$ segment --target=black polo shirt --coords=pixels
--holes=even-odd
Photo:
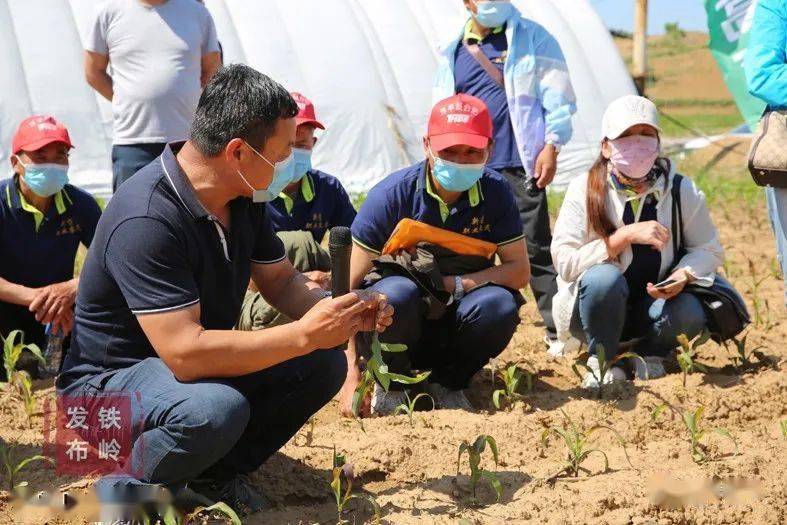
[[[174,143],[167,146],[160,157],[137,173],[115,193],[101,218],[80,278],[72,345],[68,352],[58,386],[65,387],[81,376],[127,367],[156,354],[141,328],[135,316],[175,310],[200,303],[202,324],[205,329],[232,329],[237,320],[250,276],[251,263],[266,264],[281,261],[285,256],[284,246],[272,230],[265,204],[253,204],[249,198],[238,198],[230,202],[231,223],[229,232],[202,206],[175,156],[182,143]]]

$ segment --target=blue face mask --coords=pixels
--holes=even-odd
[[[491,1],[477,1],[477,11],[475,18],[479,24],[487,28],[495,28],[503,25],[514,13],[515,9],[510,1],[497,0]]]
[[[458,192],[463,192],[469,190],[482,176],[484,169],[485,163],[477,164],[460,164],[444,160],[434,155],[430,149],[430,153],[434,160],[433,175],[442,188],[449,191]]]
[[[271,182],[267,188],[263,189],[256,189],[248,182],[239,169],[237,172],[244,182],[253,192],[252,199],[254,203],[269,202],[278,197],[281,192],[293,179],[295,163],[293,161],[293,152],[284,160],[276,163],[272,163],[265,157],[255,149],[246,143],[248,147],[267,163],[274,168],[274,173]]]
[[[293,152],[294,174],[293,181],[300,180],[306,173],[312,169],[312,152],[313,151],[299,148],[293,148]]]
[[[24,177],[25,184],[36,194],[42,197],[49,197],[60,191],[68,181],[68,166],[60,164],[48,163],[37,164],[31,163],[26,165],[19,161],[25,170]]]

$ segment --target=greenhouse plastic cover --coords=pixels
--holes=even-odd
[[[319,137],[314,160],[315,166],[338,177],[351,192],[362,192],[393,171],[423,158],[421,142],[431,104],[431,91],[438,47],[457,35],[468,15],[461,0],[206,0],[206,4],[214,18],[224,51],[225,63],[243,62],[271,76],[292,91],[299,91],[314,101],[319,119],[328,127]],[[83,43],[99,2],[95,0],[0,0],[0,146],[1,178],[12,175],[8,159],[12,136],[20,120],[32,114],[51,114],[66,124],[76,148],[71,155],[70,181],[102,197],[111,194],[112,106],[87,85],[83,74]],[[514,0],[524,15],[545,26],[557,38],[566,56],[579,108],[573,119],[573,138],[560,154],[557,184],[564,184],[590,166],[598,152],[601,117],[606,105],[617,97],[634,92],[634,86],[606,28],[587,0]]]

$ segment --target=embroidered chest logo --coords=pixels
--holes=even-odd
[[[71,218],[63,218],[56,232],[56,236],[66,235],[70,234],[74,234],[82,231],[81,225],[77,223]]]
[[[305,229],[307,230],[328,229],[328,221],[324,219],[322,213],[312,213],[310,221],[305,224]]]
[[[466,235],[479,234],[485,232],[491,232],[491,227],[485,220],[485,216],[481,215],[480,217],[473,217],[469,226],[462,229],[462,234]]]

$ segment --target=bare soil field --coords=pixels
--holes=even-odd
[[[679,372],[653,381],[636,381],[599,400],[581,390],[571,367],[574,355],[559,361],[547,359],[539,320],[532,301],[521,309],[522,324],[498,363],[515,363],[533,374],[532,389],[510,408],[497,410],[492,403],[493,380],[489,366],[475,377],[469,394],[475,412],[444,411],[416,412],[412,427],[406,415],[368,419],[363,424],[340,418],[335,400],[317,414],[303,430],[253,476],[277,507],[244,520],[248,524],[304,524],[337,522],[336,506],[329,485],[334,446],[355,468],[354,492],[373,495],[381,507],[383,524],[491,524],[514,523],[576,524],[778,524],[787,523],[787,438],[780,429],[780,421],[787,419],[787,328],[781,281],[762,195],[752,191],[736,151],[746,151],[745,143],[730,143],[698,152],[680,161],[688,173],[700,171],[727,254],[726,274],[745,295],[757,322],[748,330],[748,349],[761,346],[762,359],[736,370],[730,352],[712,342],[700,348],[698,360],[707,366],[707,373],[690,374],[685,389]],[[36,384],[39,409],[29,429],[22,406],[5,391],[0,394],[0,438],[17,445],[21,456],[39,452],[43,443],[40,408],[43,398],[54,395],[50,382]],[[602,430],[592,435],[592,445],[608,455],[608,469],[601,454],[590,455],[578,477],[552,477],[566,464],[566,446],[553,435],[545,445],[541,436],[547,426],[564,426],[567,415],[582,429],[604,424],[615,429],[625,441],[625,451],[613,432]],[[500,501],[482,480],[475,498],[471,497],[466,455],[457,474],[458,446],[464,441],[472,442],[481,434],[493,435],[499,449],[500,462],[496,467],[487,448],[481,466],[495,473],[503,486]],[[83,501],[88,496],[90,480],[55,479],[51,470],[32,465],[19,474],[35,488],[68,488]],[[695,463],[680,412],[703,407],[707,462]],[[368,502],[355,499],[343,517],[353,524],[375,521]],[[0,523],[22,523],[17,507],[5,492],[0,492]],[[86,523],[85,505],[71,515],[48,523]],[[738,447],[722,436],[711,431],[715,427],[727,428]],[[665,410],[653,419],[653,409],[667,402],[677,411]]]

